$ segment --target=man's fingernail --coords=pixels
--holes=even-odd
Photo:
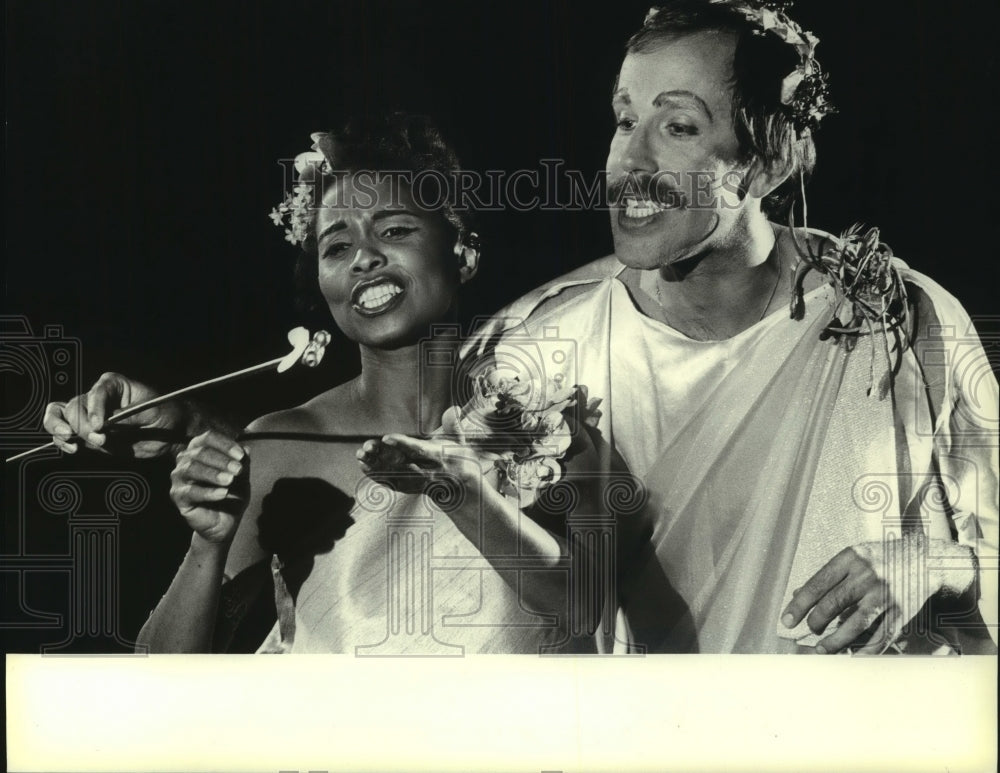
[[[790,613],[786,613],[782,618],[783,625],[787,628],[792,628],[794,623],[794,616]]]
[[[228,453],[234,460],[239,461],[243,459],[246,454],[246,450],[237,445],[238,446],[231,446]]]
[[[392,446],[396,446],[396,440],[389,436],[383,436],[381,440],[384,444]]]
[[[817,653],[823,655],[827,654],[827,650],[824,646],[820,645],[816,645],[815,649]]]
[[[242,466],[239,462],[234,460],[228,463],[227,466],[228,471],[234,475],[238,475],[242,470]]]
[[[231,484],[233,480],[233,476],[227,472],[222,472],[217,475],[218,482],[224,486],[227,486]]]
[[[105,440],[105,435],[95,432],[90,432],[87,436],[87,442],[93,445],[100,446],[104,444]]]

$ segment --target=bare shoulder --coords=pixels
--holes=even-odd
[[[256,419],[247,426],[246,433],[254,435],[269,434],[322,433],[326,434],[351,431],[351,418],[355,408],[353,380],[324,391],[299,406],[270,413]]]

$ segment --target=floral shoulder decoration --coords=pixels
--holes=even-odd
[[[820,334],[822,339],[832,339],[850,352],[856,345],[860,336],[881,333],[886,361],[890,365],[884,381],[879,386],[879,397],[884,397],[900,364],[903,352],[911,345],[909,302],[906,287],[891,248],[880,240],[880,229],[855,224],[837,237],[825,235],[816,250],[808,241],[803,245],[796,236],[794,226],[790,230],[799,258],[794,274],[790,310],[791,319],[802,320],[805,311],[804,282],[808,272],[817,271],[825,277],[835,292],[835,309],[833,318]],[[875,348],[873,346],[868,395],[874,386]]]
[[[773,34],[789,45],[794,47],[800,58],[800,64],[782,80],[780,100],[788,109],[800,138],[809,136],[817,129],[823,117],[837,112],[829,97],[828,75],[824,74],[815,55],[819,39],[811,32],[804,29],[788,16],[788,10],[793,4],[792,0],[710,0],[711,3],[729,6],[754,26],[756,34],[763,35]],[[648,12],[644,24],[649,25],[655,18],[659,10],[655,7]]]
[[[597,409],[602,400],[589,397],[587,387],[578,385],[567,387],[556,379],[503,376],[494,366],[481,370],[473,376],[473,396],[463,407],[454,406],[446,411],[441,423],[444,433],[476,451],[479,456],[492,464],[498,475],[498,490],[506,496],[516,498],[523,509],[534,504],[543,489],[558,482],[564,475],[564,464],[573,443],[574,424],[596,425],[602,413]]]

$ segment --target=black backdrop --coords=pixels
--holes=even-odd
[[[607,101],[624,41],[646,13],[645,3],[506,2],[502,4],[425,2],[145,2],[10,0],[7,5],[7,231],[4,314],[23,314],[36,332],[51,324],[80,340],[83,384],[112,368],[168,389],[283,353],[285,331],[293,324],[291,271],[294,253],[265,215],[283,194],[279,160],[309,148],[309,132],[337,126],[349,112],[395,107],[431,114],[471,169],[536,169],[543,158],[564,158],[567,167],[590,172],[602,168],[613,123]],[[801,2],[794,16],[823,39],[819,50],[842,113],[828,120],[819,136],[819,165],[810,188],[810,225],[837,231],[858,220],[879,225],[898,255],[947,286],[976,317],[993,313],[991,230],[997,159],[992,105],[998,74],[995,41],[999,8],[988,2],[948,5],[912,0]],[[498,212],[483,216],[484,267],[468,306],[487,313],[546,279],[611,251],[606,215],[592,212]],[[153,504],[140,518],[123,519],[121,535],[121,630],[131,638],[169,581],[188,536],[165,497],[167,465],[136,465],[153,482]],[[244,383],[210,396],[242,419],[300,401],[327,379],[348,377],[357,365],[351,349],[339,346],[324,371]],[[62,579],[26,584],[27,600],[38,609],[51,609],[66,597]],[[53,631],[7,630],[7,648],[29,649],[61,637]],[[16,480],[6,471],[5,553],[16,533]],[[28,387],[9,371],[3,384],[7,416]],[[69,468],[130,467],[87,454],[61,463]],[[69,397],[55,387],[51,399]]]

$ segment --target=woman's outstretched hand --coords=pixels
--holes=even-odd
[[[120,374],[108,372],[102,375],[88,392],[65,402],[51,402],[46,408],[43,420],[44,429],[51,435],[56,446],[67,453],[75,453],[81,440],[89,449],[107,451],[106,419],[116,411],[159,396],[156,391],[142,383]],[[181,432],[189,422],[181,403],[169,402],[149,409],[122,421],[120,426],[173,433]],[[150,458],[160,456],[173,449],[168,440],[148,438],[139,440],[130,446],[131,453],[137,458]]]
[[[245,449],[231,438],[218,432],[208,431],[192,439],[186,449],[178,454],[177,463],[171,474],[170,496],[181,514],[195,532],[208,542],[218,544],[229,544],[235,535],[241,517],[247,506],[249,494],[249,460]]]
[[[448,478],[467,488],[478,489],[484,477],[490,478],[493,467],[492,462],[483,459],[471,449],[452,441],[426,440],[398,434],[390,434],[381,438],[366,441],[356,453],[361,469],[374,480],[404,493],[420,493],[429,481]]]

